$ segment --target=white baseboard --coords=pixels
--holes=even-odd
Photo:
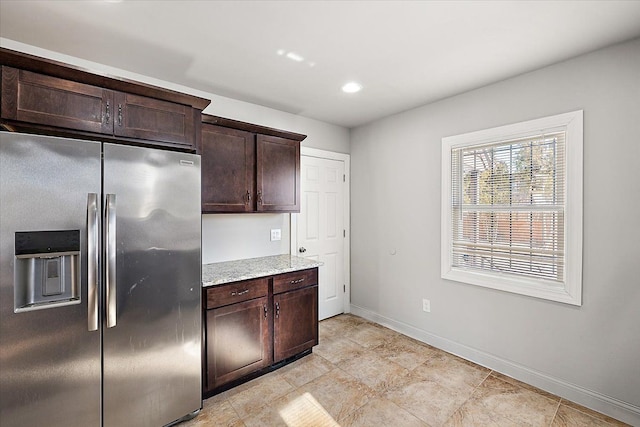
[[[386,317],[367,309],[351,304],[351,313],[453,354],[546,391],[634,426],[640,426],[640,407],[567,382],[518,364],[436,335],[399,321]]]

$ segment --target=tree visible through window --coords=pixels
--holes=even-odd
[[[562,243],[564,216],[564,131],[547,135],[536,135],[529,138],[495,144],[467,147],[455,150],[452,155],[452,169],[455,182],[453,210],[453,256],[454,266],[547,278],[553,280],[563,281],[563,247]]]
[[[443,139],[442,258],[442,277],[449,279],[580,305],[581,291],[582,175],[582,111],[575,112]]]

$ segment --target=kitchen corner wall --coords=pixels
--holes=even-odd
[[[266,107],[220,96],[134,73],[28,45],[0,37],[0,46],[7,48],[85,68],[92,71],[129,79],[210,99],[212,103],[203,111],[209,114],[303,134],[308,137],[302,142],[302,146],[343,153],[350,153],[349,129]],[[202,252],[203,263],[216,262],[237,259],[290,253],[290,214],[243,214],[239,215],[219,214],[203,215],[202,228],[203,243]],[[270,232],[271,228],[280,228],[282,232],[282,240],[278,242],[270,242]]]
[[[361,314],[503,371],[640,426],[640,229],[638,222],[640,211],[640,39],[636,39],[373,122],[351,131],[351,300],[354,313]],[[578,307],[440,279],[440,250],[441,138],[449,136],[571,111],[584,109],[584,168],[583,305]],[[431,313],[422,312],[422,298],[431,299]]]

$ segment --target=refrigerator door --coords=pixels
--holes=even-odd
[[[96,281],[87,289],[88,249],[91,253],[92,280],[96,276],[98,225],[95,215],[101,187],[101,148],[99,143],[12,133],[0,132],[0,426],[100,426],[101,376],[100,333],[97,329],[97,306]],[[93,246],[87,247],[87,222],[92,226]]]
[[[201,408],[201,275],[200,156],[136,147],[104,144],[105,298],[106,319],[103,327],[104,371],[104,427],[112,427],[128,425],[157,427],[167,424]]]

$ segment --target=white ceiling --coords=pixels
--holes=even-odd
[[[599,48],[640,36],[640,1],[172,1],[14,1],[0,0],[0,37],[217,94],[270,107],[347,127],[351,127],[548,65]],[[360,93],[347,95],[339,88],[349,80],[356,80],[365,87]],[[301,63],[277,54],[279,50],[296,53],[305,58]]]

